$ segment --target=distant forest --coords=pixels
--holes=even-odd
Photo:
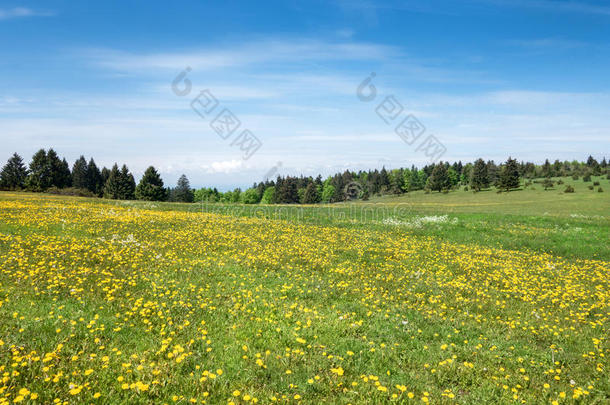
[[[440,162],[419,168],[379,169],[355,172],[347,170],[324,179],[319,174],[316,178],[301,176],[279,176],[275,179],[257,183],[244,191],[238,188],[232,191],[221,192],[214,188],[192,189],[186,176],[182,174],[175,187],[166,187],[156,169],[150,166],[137,184],[127,166],[115,164],[109,169],[104,167],[100,170],[92,158],[87,161],[83,155],[71,165],[52,149],[41,149],[33,155],[30,163],[26,166],[21,156],[16,153],[9,159],[0,172],[0,190],[21,190],[113,199],[132,200],[190,202],[223,202],[253,204],[311,204],[340,202],[352,200],[368,200],[371,196],[388,195],[398,195],[418,190],[429,192],[447,192],[459,188],[476,192],[492,188],[506,192],[531,185],[534,179],[542,179],[539,183],[546,189],[555,186],[553,178],[570,176],[575,180],[591,181],[591,176],[607,176],[610,180],[610,170],[605,157],[599,162],[591,156],[584,162],[555,160],[552,164],[548,159],[541,165],[509,158],[501,164],[481,159],[471,163],[453,162]],[[566,186],[564,192],[574,192],[573,188]]]

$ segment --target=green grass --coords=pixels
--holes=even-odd
[[[455,191],[448,194],[416,193],[361,203],[298,207],[265,207],[127,202],[21,193],[0,193],[0,379],[0,398],[17,399],[20,388],[39,395],[32,403],[51,403],[56,399],[70,403],[222,403],[272,403],[274,398],[285,403],[421,403],[424,397],[432,403],[604,403],[610,400],[609,364],[610,286],[608,195],[577,186],[576,194],[558,198],[558,191],[525,190],[508,193]],[[222,375],[202,380],[204,370],[215,373],[223,369]],[[146,391],[130,386],[137,381],[148,385]],[[41,360],[55,351],[51,361]],[[510,209],[521,199],[520,209]],[[264,367],[255,363],[259,355]]]

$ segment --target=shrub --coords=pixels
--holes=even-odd
[[[64,188],[58,188],[54,186],[47,190],[47,193],[51,194],[60,195],[70,196],[89,197],[97,197],[97,195],[86,189],[72,187]]]
[[[599,186],[600,184],[600,182],[598,181],[596,181],[592,184],[595,186]]]
[[[449,189],[445,189],[443,190],[442,191],[443,194],[448,194],[449,193]]]
[[[560,179],[560,180],[557,181],[557,184],[560,185],[564,184],[564,181]]]
[[[465,186],[464,189],[464,191],[468,191],[469,190],[468,186]]]
[[[610,179],[610,172],[609,172],[606,177],[609,181]]]
[[[593,190],[594,188],[594,186],[593,185],[589,185],[588,188],[589,190]]]
[[[598,192],[603,192],[603,190],[600,186],[598,189]]]
[[[571,185],[567,185],[564,191],[564,193],[574,193],[574,189]]]
[[[578,174],[574,174],[573,176],[572,174],[572,178],[573,180],[577,180],[579,179],[579,175]]]
[[[583,176],[583,182],[590,182],[591,180],[591,175],[589,174],[585,174],[587,175]]]

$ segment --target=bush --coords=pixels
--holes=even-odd
[[[588,188],[589,190],[593,190],[594,188],[594,186],[593,185],[589,185]]]
[[[469,190],[468,186],[465,186],[464,189],[464,191],[468,191]]]
[[[603,192],[603,190],[600,186],[597,191],[599,192]]]
[[[443,189],[442,192],[444,194],[448,194],[449,193],[449,189]]]
[[[610,172],[609,172],[606,177],[609,181],[610,179]]]
[[[589,174],[585,174],[587,175],[583,176],[583,182],[590,182],[591,180],[591,175]]]
[[[97,197],[97,195],[86,189],[72,187],[64,188],[58,188],[54,186],[47,190],[47,193],[57,195],[73,196],[86,197]]]
[[[564,191],[564,193],[573,193],[575,192],[573,187],[571,185],[567,185]]]
[[[574,174],[573,176],[572,174],[572,178],[573,180],[577,180],[579,179],[579,175],[578,174]]]
[[[596,181],[592,184],[595,186],[599,186],[600,184],[600,182],[598,181]]]
[[[564,184],[564,181],[560,179],[560,180],[557,181],[557,184],[560,185]]]

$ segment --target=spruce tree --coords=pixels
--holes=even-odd
[[[129,171],[126,165],[124,164],[121,169],[119,178],[120,190],[120,199],[129,200],[133,200],[135,197],[135,193],[136,185],[135,180],[133,176]],[[166,189],[162,188],[164,194]],[[160,185],[162,186],[162,181]]]
[[[489,180],[488,167],[486,163],[482,159],[478,159],[475,163],[473,167],[470,181],[470,185],[473,190],[478,191],[485,188],[489,187]]]
[[[511,189],[518,188],[520,184],[518,166],[516,160],[509,157],[505,164],[503,166],[500,174],[499,183],[498,187],[503,190],[510,191]]]
[[[178,180],[177,185],[172,191],[172,201],[185,202],[193,202],[194,196],[188,179],[183,173]]]
[[[443,162],[439,162],[439,163],[435,165],[428,180],[428,187],[433,191],[441,191],[450,189],[451,183],[448,175],[447,168]]]
[[[102,175],[100,172],[92,157],[87,166],[87,177],[86,188],[93,193],[97,195],[101,195],[103,187],[103,182]]]
[[[321,199],[316,184],[312,182],[307,185],[303,198],[303,203],[306,204],[314,204],[319,203]]]
[[[84,156],[80,156],[80,158],[76,160],[73,166],[72,171],[72,186],[76,188],[83,189],[88,189],[88,166]]]
[[[24,188],[28,172],[21,157],[15,152],[7,162],[0,173],[0,188],[10,189],[11,190]]]
[[[160,176],[154,167],[150,166],[145,172],[135,190],[135,195],[138,200],[157,201],[165,201],[167,198],[167,194]]]
[[[44,191],[52,185],[52,177],[51,168],[48,161],[45,149],[41,149],[33,155],[32,160],[29,165],[29,174],[26,180],[26,187],[33,191]]]
[[[103,190],[103,194],[104,198],[115,199],[121,198],[121,172],[120,172],[117,164],[115,163],[112,168],[112,169],[108,171],[108,177],[105,183]]]

